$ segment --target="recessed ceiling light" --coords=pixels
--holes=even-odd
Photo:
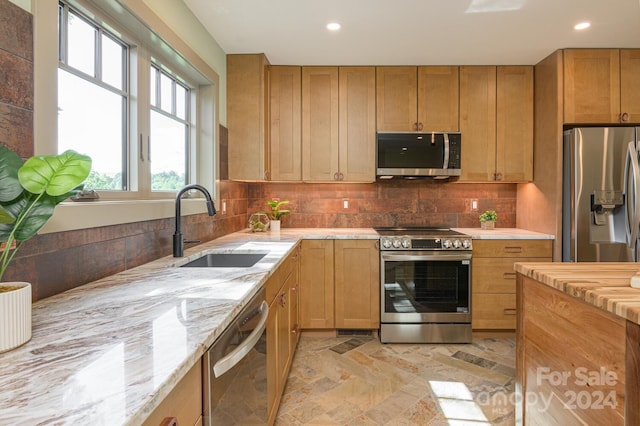
[[[336,31],[340,29],[341,27],[342,26],[338,23],[336,22],[332,22],[327,24],[326,28],[331,31]]]
[[[574,28],[576,30],[583,30],[589,28],[591,25],[591,23],[587,21],[583,21],[585,22],[581,22],[575,25]]]

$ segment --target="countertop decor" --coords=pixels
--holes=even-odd
[[[62,154],[30,157],[25,163],[13,150],[0,146],[0,240],[3,244],[0,248],[0,281],[13,258],[24,242],[34,236],[47,222],[52,216],[56,205],[80,191],[81,185],[90,173],[92,159],[69,149]],[[0,352],[10,350],[23,344],[31,338],[31,285],[26,282],[4,283],[0,295]]]

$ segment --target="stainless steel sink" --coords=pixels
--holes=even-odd
[[[180,266],[181,267],[250,267],[254,265],[264,257],[267,253],[210,253]]]

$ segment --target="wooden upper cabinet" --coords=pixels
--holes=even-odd
[[[269,83],[270,93],[270,163],[271,174],[268,178],[275,181],[301,181],[301,67],[295,66],[271,66]]]
[[[354,182],[375,182],[375,173],[376,101],[375,95],[376,91],[375,67],[340,67],[339,72],[339,165],[338,176],[339,180]]]
[[[377,91],[377,131],[459,131],[459,66],[421,66],[419,67],[376,67]]]
[[[268,170],[268,83],[268,62],[264,54],[242,54],[240,55],[227,55],[227,123],[229,134],[228,160],[229,164],[229,178],[233,180],[265,180]]]
[[[417,131],[417,67],[376,67],[377,109],[377,127],[378,131]]]
[[[302,180],[329,181],[337,180],[339,167],[339,153],[338,149],[339,137],[338,124],[339,116],[338,111],[339,101],[338,90],[339,86],[338,67],[303,67],[302,74]]]
[[[620,66],[621,70],[620,74],[621,90],[620,96],[621,102],[621,117],[623,122],[636,123],[640,123],[640,49],[620,49]],[[625,121],[624,113],[628,114]]]
[[[459,66],[421,66],[417,68],[418,76],[418,111],[417,120],[423,131],[459,131]]]
[[[460,131],[462,135],[462,153],[461,164],[462,174],[459,181],[493,181],[495,170],[496,136],[496,66],[462,66],[460,70]]]
[[[602,124],[619,123],[640,123],[640,49],[568,49],[564,52],[564,123]]]
[[[496,127],[497,131],[496,140],[496,180],[504,182],[517,182],[532,181],[533,175],[533,66],[498,66],[497,71],[497,108]]]
[[[569,49],[564,51],[564,123],[617,123],[620,112],[620,62],[619,49]]]

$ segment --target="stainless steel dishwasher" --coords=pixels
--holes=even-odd
[[[265,292],[261,289],[209,349],[205,354],[204,361],[205,368],[203,374],[203,418],[205,426],[238,424],[247,425],[266,425],[268,418],[267,412],[266,335],[266,325],[269,308],[265,300]]]

